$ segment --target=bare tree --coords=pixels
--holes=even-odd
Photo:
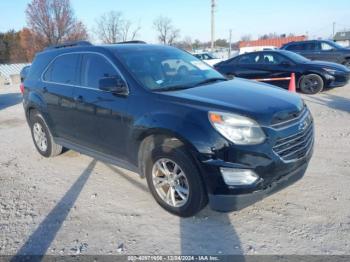
[[[122,41],[125,41],[134,40],[136,37],[141,28],[141,27],[138,23],[138,26],[134,27],[133,26],[132,22],[128,20],[123,20],[122,23],[121,29]]]
[[[96,21],[96,28],[95,30],[100,40],[104,43],[110,44],[122,41],[134,40],[137,34],[141,28],[138,24],[135,28],[130,20],[124,19],[122,13],[114,11],[109,11],[111,12],[106,13],[99,17]]]
[[[192,51],[193,47],[193,42],[191,37],[187,36],[188,37],[185,37],[183,41],[186,49]]]
[[[163,44],[167,44],[172,45],[180,35],[180,30],[175,28],[174,27],[170,18],[161,16],[160,15],[153,23],[154,28],[157,32],[159,41]]]
[[[27,22],[31,31],[43,40],[46,45],[57,44],[66,41],[88,39],[87,31],[84,25],[79,21],[76,18],[70,4],[70,0],[33,0],[28,5],[26,10]]]
[[[121,34],[120,29],[122,22],[122,14],[119,12],[111,11],[111,12],[101,15],[96,21],[96,27],[97,25],[96,31],[99,37],[102,42],[107,44],[116,43],[121,38]]]

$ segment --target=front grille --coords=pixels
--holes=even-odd
[[[313,124],[314,123],[310,122],[306,129],[302,131],[291,136],[279,139],[277,141],[272,150],[284,161],[289,162],[295,161],[302,158],[306,156],[310,150],[313,144],[314,134],[313,136],[314,130]]]
[[[305,116],[309,114],[309,112],[307,108],[305,106],[301,111],[292,113],[289,113],[286,117],[284,113],[283,119],[282,121],[281,117],[275,116],[272,122],[272,127],[276,129],[285,128],[283,127],[289,126],[297,122],[301,119],[305,118]]]

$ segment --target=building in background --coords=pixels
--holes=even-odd
[[[280,48],[281,46],[290,42],[297,41],[302,41],[306,40],[306,36],[303,35],[301,36],[284,37],[276,38],[262,39],[250,41],[240,41],[239,44],[239,54],[243,54],[244,53],[257,51],[268,50]]]
[[[345,31],[341,32],[337,32],[334,37],[334,41],[341,45],[345,47],[350,47],[350,31]]]
[[[20,73],[23,68],[24,67],[30,64],[28,64],[22,63],[24,64],[0,64],[0,86],[5,85],[10,85],[19,84],[20,82]]]

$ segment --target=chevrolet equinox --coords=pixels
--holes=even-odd
[[[205,63],[186,52],[173,47],[148,44],[137,42],[97,46],[82,41],[50,47],[37,54],[24,82],[23,90],[25,115],[30,127],[35,147],[43,157],[58,156],[64,148],[72,149],[95,158],[136,172],[146,179],[151,193],[160,206],[174,214],[185,217],[194,215],[209,203],[214,210],[223,211],[239,210],[295,182],[304,175],[313,151],[314,135],[313,119],[306,105],[300,97],[277,87],[237,78],[229,80]]]

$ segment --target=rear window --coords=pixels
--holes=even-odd
[[[80,54],[67,54],[66,55],[62,55],[57,57],[50,65],[44,75],[43,79],[46,81],[62,84],[71,84],[75,85],[78,84],[79,75],[78,66]]]

